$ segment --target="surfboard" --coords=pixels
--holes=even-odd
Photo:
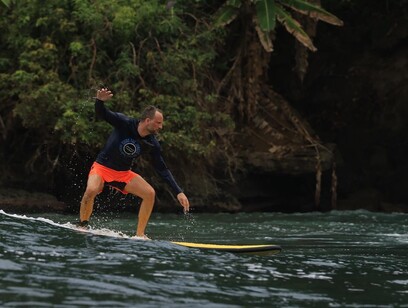
[[[190,248],[194,248],[201,249],[218,251],[236,253],[252,254],[261,255],[272,255],[281,252],[282,248],[278,245],[272,244],[262,244],[244,245],[232,244],[234,245],[224,244],[216,244],[202,243],[180,242],[176,242],[172,241],[171,243],[182,246]]]
[[[271,244],[227,244],[205,243],[175,241],[167,241],[159,240],[157,241],[167,242],[172,244],[189,248],[235,253],[260,255],[264,256],[273,255],[279,253],[282,249],[279,245]],[[68,222],[63,224],[58,223],[46,218],[38,217],[30,217],[25,215],[11,214],[7,213],[0,209],[0,214],[16,218],[43,222],[58,227],[95,235],[142,241],[150,241],[133,236],[129,236],[120,232],[107,229],[92,229],[82,228]]]

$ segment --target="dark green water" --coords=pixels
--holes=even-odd
[[[7,216],[0,211],[0,307],[97,307],[280,307],[408,307],[408,214],[382,214],[360,211],[301,214],[280,214],[266,213],[244,214],[195,214],[191,216],[153,214],[147,233],[153,238],[161,240],[144,241],[87,234],[52,225],[39,219],[25,219]],[[279,255],[266,257],[198,250],[174,246],[165,240],[178,240],[219,243],[272,243],[281,245],[283,250]],[[105,228],[132,236],[135,229],[136,214],[113,214],[108,217],[94,216],[93,227],[97,229]],[[78,217],[50,214],[40,216],[61,224],[74,221]]]

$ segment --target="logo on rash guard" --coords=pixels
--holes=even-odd
[[[140,145],[136,140],[132,139],[126,139],[122,141],[120,145],[120,150],[121,154],[127,157],[131,157],[133,158],[138,156],[139,154],[140,156],[141,149]]]

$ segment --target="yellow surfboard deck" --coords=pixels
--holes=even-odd
[[[228,252],[239,253],[245,253],[261,255],[271,255],[279,253],[282,249],[280,246],[272,244],[246,245],[234,245],[218,244],[202,243],[180,242],[171,242],[171,243],[185,247],[203,249],[212,250]]]

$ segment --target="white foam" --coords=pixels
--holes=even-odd
[[[122,238],[128,238],[137,239],[139,238],[129,236],[118,231],[114,231],[109,229],[104,228],[100,229],[86,229],[78,227],[74,224],[68,222],[63,224],[58,223],[46,218],[40,217],[31,217],[24,215],[15,214],[11,214],[7,213],[0,209],[0,214],[15,218],[28,220],[33,221],[39,221],[44,222],[51,225],[68,229],[99,235],[111,237]]]

